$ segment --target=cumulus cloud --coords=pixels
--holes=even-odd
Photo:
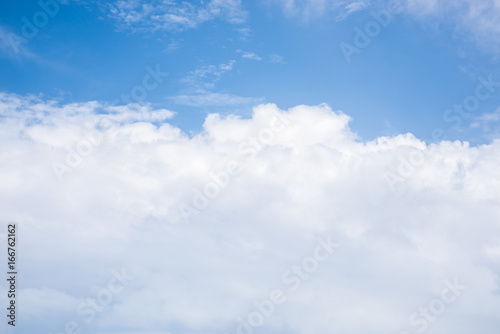
[[[455,278],[467,289],[429,324],[429,332],[495,334],[499,324],[498,265],[500,203],[500,141],[476,147],[460,142],[441,142],[429,145],[409,134],[361,142],[349,127],[350,117],[325,105],[295,107],[283,111],[271,103],[255,106],[252,117],[209,115],[200,134],[189,136],[169,123],[175,113],[145,105],[114,107],[95,102],[62,105],[37,97],[0,94],[0,209],[2,220],[18,222],[22,271],[23,308],[30,311],[20,324],[25,332],[64,332],[64,325],[73,320],[88,333],[237,333],[238,324],[278,287],[287,297],[254,332],[329,333],[413,333],[419,328],[409,323],[410,315],[431,304]],[[187,223],[180,218],[179,206],[193,206],[193,198],[226,169],[229,161],[237,161],[240,169]],[[89,320],[77,312],[77,306],[90,297],[97,300],[121,267],[134,278]],[[301,265],[314,253],[319,241],[329,237],[338,245],[332,255],[303,279],[289,271],[295,265]],[[425,153],[425,162],[391,190],[385,174],[398,166],[399,160],[417,150]],[[54,172],[53,162],[64,164],[71,153],[82,159],[59,181]],[[302,282],[295,291],[283,276]],[[40,304],[42,299],[51,298],[49,313]],[[84,141],[92,145],[91,152],[79,150]],[[5,229],[0,231],[1,243],[5,242]],[[93,143],[88,136],[101,138]]]

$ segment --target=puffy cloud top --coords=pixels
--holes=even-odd
[[[252,117],[209,115],[200,134],[189,136],[168,122],[175,113],[147,105],[110,106],[96,102],[62,104],[30,96],[23,96],[0,94],[0,209],[2,220],[18,222],[22,306],[26,313],[22,325],[26,331],[61,332],[71,320],[87,333],[230,333],[245,332],[240,321],[248,322],[257,302],[269,299],[273,290],[282,290],[286,301],[276,305],[258,328],[247,327],[247,331],[307,333],[414,333],[425,326],[428,333],[495,333],[499,317],[498,279],[500,216],[500,142],[471,148],[466,142],[441,142],[428,145],[409,133],[362,142],[349,127],[350,117],[325,105],[295,107],[285,111],[272,104],[255,106]],[[310,258],[329,237],[338,247],[312,271]],[[432,312],[428,318],[421,314],[423,306]],[[310,270],[299,275],[293,265]],[[94,299],[99,307],[93,309],[88,299]],[[455,283],[456,299],[449,287]],[[122,270],[134,279],[123,279]],[[446,309],[433,313],[441,303]],[[5,242],[5,229],[0,235]]]

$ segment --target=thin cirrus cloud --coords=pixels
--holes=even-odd
[[[348,16],[353,13],[364,9],[370,6],[370,2],[363,0],[267,0],[267,4],[275,4],[279,5],[287,16],[298,20],[302,22],[308,22],[324,15],[333,15],[333,17],[339,20],[345,19]]]
[[[220,80],[225,73],[233,70],[234,65],[236,62],[235,60],[231,60],[226,63],[222,63],[217,65],[208,65],[200,66],[194,70],[189,72],[181,81],[189,90],[198,91],[202,91],[209,90],[215,88],[215,83]]]
[[[489,113],[485,113],[478,116],[474,117],[469,127],[472,129],[480,130],[480,135],[485,138],[489,140],[494,140],[499,137],[500,131],[500,108],[498,108],[494,111]]]
[[[262,58],[256,54],[252,52],[246,52],[242,54],[242,58],[246,59],[259,61],[263,59]]]
[[[477,119],[484,122],[499,122],[500,120],[500,108],[497,108],[494,112],[490,113],[483,114],[477,117],[476,119]]]
[[[453,24],[456,30],[460,32],[476,42],[481,48],[487,51],[496,53],[500,52],[499,41],[500,43],[500,2],[493,0],[487,0],[479,1],[469,0],[447,1],[427,0],[423,1],[411,0],[402,1],[405,6],[407,13],[421,20],[436,19],[442,22],[447,22]]]
[[[4,27],[0,26],[0,54],[4,55],[11,58],[18,59],[24,58],[37,60],[37,57],[30,52],[25,43],[20,42],[20,36],[16,36],[12,31],[10,31]]]
[[[286,15],[302,22],[308,22],[319,17],[331,16],[336,19],[343,20],[352,13],[364,10],[381,9],[385,7],[391,2],[399,2],[407,15],[425,25],[436,20],[441,23],[451,24],[456,32],[460,33],[468,39],[476,42],[483,50],[496,53],[500,52],[499,44],[500,40],[500,5],[498,1],[492,0],[477,1],[473,0],[444,1],[436,0],[401,0],[397,1],[387,0],[368,1],[358,0],[268,0],[267,3],[278,4]]]
[[[185,93],[169,97],[167,98],[176,104],[181,105],[206,108],[211,107],[248,107],[263,102],[264,98],[258,97],[247,97],[224,93],[214,91],[216,84],[224,75],[233,70],[236,60],[231,60],[226,63],[222,63],[217,65],[209,65],[201,66],[194,70],[189,72],[180,82],[185,86],[184,91]],[[257,55],[251,54],[257,57]]]
[[[211,0],[206,2],[192,3],[188,2],[166,1],[152,0],[147,2],[135,0],[119,0],[108,5],[108,16],[112,19],[116,21],[117,26],[121,29],[146,32],[148,31],[171,30],[183,30],[197,27],[201,24],[208,21],[220,19],[233,24],[240,24],[245,22],[248,13],[242,8],[241,0]]]
[[[472,148],[466,143],[444,141],[429,145],[408,133],[362,142],[349,127],[350,117],[325,105],[294,107],[284,111],[272,104],[257,105],[250,118],[209,114],[200,133],[191,137],[169,123],[175,113],[145,105],[108,106],[99,102],[63,104],[34,97],[1,93],[0,98],[0,127],[3,145],[0,151],[0,210],[5,220],[21,221],[23,281],[20,290],[24,308],[30,314],[20,323],[24,332],[61,332],[71,319],[87,332],[112,333],[127,328],[130,332],[213,333],[235,334],[240,318],[244,318],[277,287],[286,291],[286,299],[258,329],[263,332],[320,333],[395,333],[416,331],[407,318],[440,296],[444,280],[457,280],[468,289],[431,324],[444,333],[467,334],[475,329],[488,334],[498,329],[500,302],[498,295],[500,172],[500,141]],[[192,205],[193,198],[232,158],[240,161],[241,171],[188,223],[178,219],[180,204]],[[316,239],[330,235],[340,247],[293,292],[281,276],[295,264],[300,264],[314,249]],[[94,297],[120,267],[135,278],[88,323],[75,309],[81,302]],[[426,161],[393,190],[388,184],[385,173],[417,149],[425,154]],[[59,183],[53,169],[54,161],[64,164],[69,154],[74,154],[89,133],[100,133],[101,139]],[[272,122],[280,129],[250,153],[249,149]],[[55,297],[46,308],[48,296]],[[0,293],[7,295],[3,284]]]
[[[197,107],[229,107],[242,106],[253,105],[258,104],[263,102],[264,98],[244,97],[230,94],[222,93],[205,93],[207,94],[189,95],[180,95],[169,98],[176,104]]]

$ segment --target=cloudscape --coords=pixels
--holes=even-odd
[[[1,333],[94,334],[311,334],[316,333],[371,334],[496,334],[500,325],[500,48],[500,5],[498,1],[328,0],[85,1],[81,0],[42,0],[2,4],[0,30],[0,155]]]

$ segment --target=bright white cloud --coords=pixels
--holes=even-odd
[[[476,148],[460,142],[445,142],[429,145],[409,134],[361,142],[349,128],[349,117],[326,106],[298,106],[285,111],[271,104],[257,106],[251,118],[207,116],[202,133],[191,137],[166,122],[174,114],[146,106],[110,107],[97,102],[61,105],[56,102],[4,93],[0,95],[0,209],[3,221],[18,221],[22,263],[23,308],[30,311],[23,324],[44,332],[62,332],[67,321],[76,320],[86,332],[185,333],[234,333],[240,317],[244,317],[277,286],[287,291],[287,299],[258,330],[263,332],[322,333],[399,333],[404,330],[415,332],[407,318],[439,297],[446,279],[456,279],[468,288],[431,325],[442,333],[496,333],[500,316],[500,299],[498,293],[498,258],[500,206],[500,140]],[[220,173],[231,159],[240,161],[241,171],[188,225],[179,222],[179,203],[190,204],[196,191],[212,181],[210,173]],[[123,268],[136,278],[88,324],[74,309],[83,299],[96,297],[110,279],[113,268]],[[310,256],[317,244],[316,238],[332,235],[339,248],[293,292],[281,275]],[[427,161],[392,192],[384,175],[404,156],[416,149],[426,152]],[[89,132],[102,134],[102,139],[60,183],[51,168],[54,161],[64,162],[70,149],[76,151]],[[66,308],[67,312],[46,312],[39,300],[51,295],[50,310]]]
[[[108,16],[117,21],[118,27],[138,31],[179,30],[194,28],[203,22],[219,19],[235,24],[241,24],[245,21],[247,14],[242,8],[241,0],[218,0],[202,1],[196,4],[184,1],[180,2],[169,0],[162,1],[154,0],[146,2],[135,0],[119,0],[109,5],[110,12]]]

